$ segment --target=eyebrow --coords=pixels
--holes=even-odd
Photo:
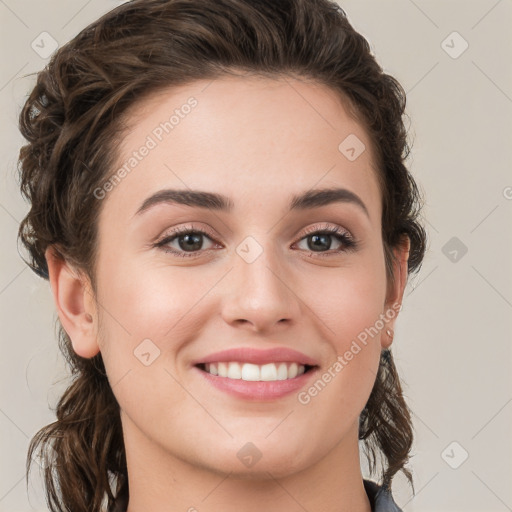
[[[195,190],[164,189],[159,191],[148,197],[136,211],[135,215],[140,215],[151,208],[159,204],[177,204],[192,207],[206,208],[217,211],[229,212],[234,208],[234,204],[229,197],[222,194]],[[300,210],[302,211],[324,206],[335,203],[349,203],[357,206],[369,217],[368,209],[360,197],[348,189],[342,188],[325,188],[321,189],[312,189],[301,194],[292,196],[289,205],[289,211],[295,211]]]

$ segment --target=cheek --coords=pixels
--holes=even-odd
[[[379,251],[375,250],[366,260],[364,256],[354,265],[349,268],[339,268],[329,279],[325,279],[323,285],[324,294],[318,294],[314,311],[328,328],[323,330],[326,353],[330,353],[330,361],[326,370],[321,378],[329,383],[326,391],[320,401],[341,404],[339,411],[352,411],[357,415],[362,409],[371,391],[379,365],[381,348],[380,339],[384,325],[383,318],[386,289],[385,267],[382,252],[382,259],[378,257]]]
[[[109,323],[126,337],[127,332],[134,343],[136,339],[153,338],[160,341],[165,334],[169,335],[180,327],[180,322],[205,293],[206,286],[205,275],[195,268],[176,267],[172,269],[164,264],[149,263],[142,259],[134,258],[130,261],[126,260],[110,269],[105,268],[103,273],[104,283],[101,296],[103,302],[108,308],[110,314]]]
[[[330,329],[330,338],[339,353],[346,350],[351,341],[369,329],[376,326],[378,330],[382,329],[382,322],[378,320],[383,312],[386,292],[386,282],[384,262],[372,257],[372,261],[361,261],[349,267],[337,269],[328,278],[324,278],[322,287],[323,293],[317,295],[315,309]],[[364,339],[364,334],[359,337]]]
[[[321,299],[321,294],[317,294],[316,306],[312,307],[324,326],[322,343],[329,358],[311,387],[304,389],[299,396],[299,401],[319,423],[325,426],[325,438],[334,435],[329,429],[334,423],[341,428],[356,421],[367,401],[373,387],[378,369],[381,349],[380,338],[383,326],[382,317],[386,283],[384,275],[384,266],[375,261],[373,265],[355,266],[349,269],[339,269],[331,279],[325,280],[323,290],[325,299]]]
[[[382,319],[384,288],[377,290],[372,287],[365,291],[362,280],[350,282],[344,282],[342,291],[338,292],[338,300],[335,305],[331,305],[329,313],[334,337],[333,344],[339,354],[347,350],[353,340],[368,341],[375,341],[383,327]]]
[[[129,262],[120,258],[115,265],[104,265],[99,273],[100,286],[98,293],[101,310],[101,321],[104,326],[104,348],[102,354],[108,377],[115,396],[123,411],[134,421],[140,423],[150,418],[154,428],[161,422],[163,427],[169,428],[169,417],[162,413],[162,403],[172,410],[183,405],[190,398],[174,377],[180,380],[181,376],[176,373],[176,356],[180,347],[189,338],[190,324],[186,324],[194,305],[204,293],[203,286],[191,279],[185,268],[172,273],[167,268],[147,267],[140,261]]]
[[[219,280],[218,271],[208,270],[206,266],[186,267],[170,267],[164,263],[147,262],[144,258],[120,259],[113,265],[104,265],[99,272],[100,287],[98,291],[105,331],[102,354],[109,379],[113,385],[130,372],[130,381],[137,384],[137,396],[151,396],[151,404],[161,399],[177,404],[187,398],[171,376],[181,379],[183,368],[179,358],[183,353],[182,349],[199,337],[201,328],[219,312],[208,301],[207,292],[212,289]],[[155,390],[169,389],[170,385],[174,390],[172,395],[155,396]],[[120,386],[115,390],[116,396],[120,391]],[[150,407],[148,402],[144,407]]]

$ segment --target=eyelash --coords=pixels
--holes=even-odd
[[[334,227],[326,226],[320,229],[317,227],[307,229],[306,231],[294,244],[299,242],[311,235],[332,235],[345,246],[344,248],[335,250],[329,250],[323,253],[319,252],[309,251],[309,255],[324,257],[328,257],[333,256],[342,252],[354,251],[358,249],[359,243],[343,229],[339,227]],[[160,241],[155,243],[153,247],[161,248],[164,252],[172,254],[179,257],[195,257],[204,250],[189,252],[182,252],[166,247],[166,245],[173,241],[181,235],[188,234],[200,234],[205,235],[216,243],[213,233],[206,229],[197,229],[190,226],[180,227],[173,230],[170,235]],[[212,249],[206,249],[207,251]]]

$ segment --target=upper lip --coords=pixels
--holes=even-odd
[[[303,365],[316,366],[318,365],[317,361],[306,355],[295,350],[284,347],[278,347],[264,350],[260,349],[255,349],[247,347],[229,349],[213,353],[191,363],[194,365],[205,363],[226,362],[245,362],[259,365],[280,362],[295,362]]]

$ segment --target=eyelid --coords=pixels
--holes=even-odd
[[[322,252],[309,251],[309,254],[313,254],[317,257],[322,257],[335,256],[341,253],[356,250],[359,246],[359,241],[346,229],[338,225],[333,225],[326,222],[321,225],[314,225],[304,229],[291,245],[293,246],[300,242],[309,235],[323,232],[338,239],[343,238],[342,242],[344,245],[344,249],[330,250]],[[217,239],[216,235],[210,227],[206,226],[197,226],[193,224],[179,226],[159,237],[157,241],[153,243],[153,247],[163,247],[164,251],[175,255],[189,257],[196,257],[204,253],[211,251],[213,249],[202,249],[198,251],[185,252],[177,251],[174,249],[165,249],[165,245],[173,241],[182,234],[187,234],[191,232],[201,233],[207,236],[213,242],[218,245],[223,245]],[[300,252],[308,252],[304,250]]]
[[[348,230],[340,226],[327,223],[323,223],[320,227],[319,225],[314,225],[309,227],[302,231],[300,236],[297,241],[299,241],[307,235],[312,234],[319,232],[326,231],[330,234],[343,234],[352,239],[354,238]]]
[[[209,227],[204,225],[198,226],[194,224],[190,224],[186,225],[177,227],[165,232],[163,235],[159,236],[157,240],[153,245],[157,245],[163,241],[169,238],[178,236],[185,233],[192,232],[203,232],[209,236],[213,240],[217,242],[215,232]]]
[[[192,231],[205,231],[211,238],[216,238],[216,235],[213,230],[208,225],[197,226],[192,223],[190,224],[176,227],[158,237],[157,242],[171,236]],[[325,222],[321,225],[315,225],[305,228],[296,240],[297,241],[309,234],[324,230],[332,232],[336,229],[350,237],[353,238],[350,232],[345,228]]]
[[[314,225],[305,229],[293,244],[294,245],[299,243],[310,235],[315,234],[322,234],[324,233],[337,239],[345,246],[341,249],[335,250],[330,250],[323,252],[309,251],[309,255],[313,254],[317,257],[325,257],[338,256],[343,253],[356,251],[360,246],[360,241],[353,236],[349,230],[338,225],[333,225],[325,222],[322,226]]]

